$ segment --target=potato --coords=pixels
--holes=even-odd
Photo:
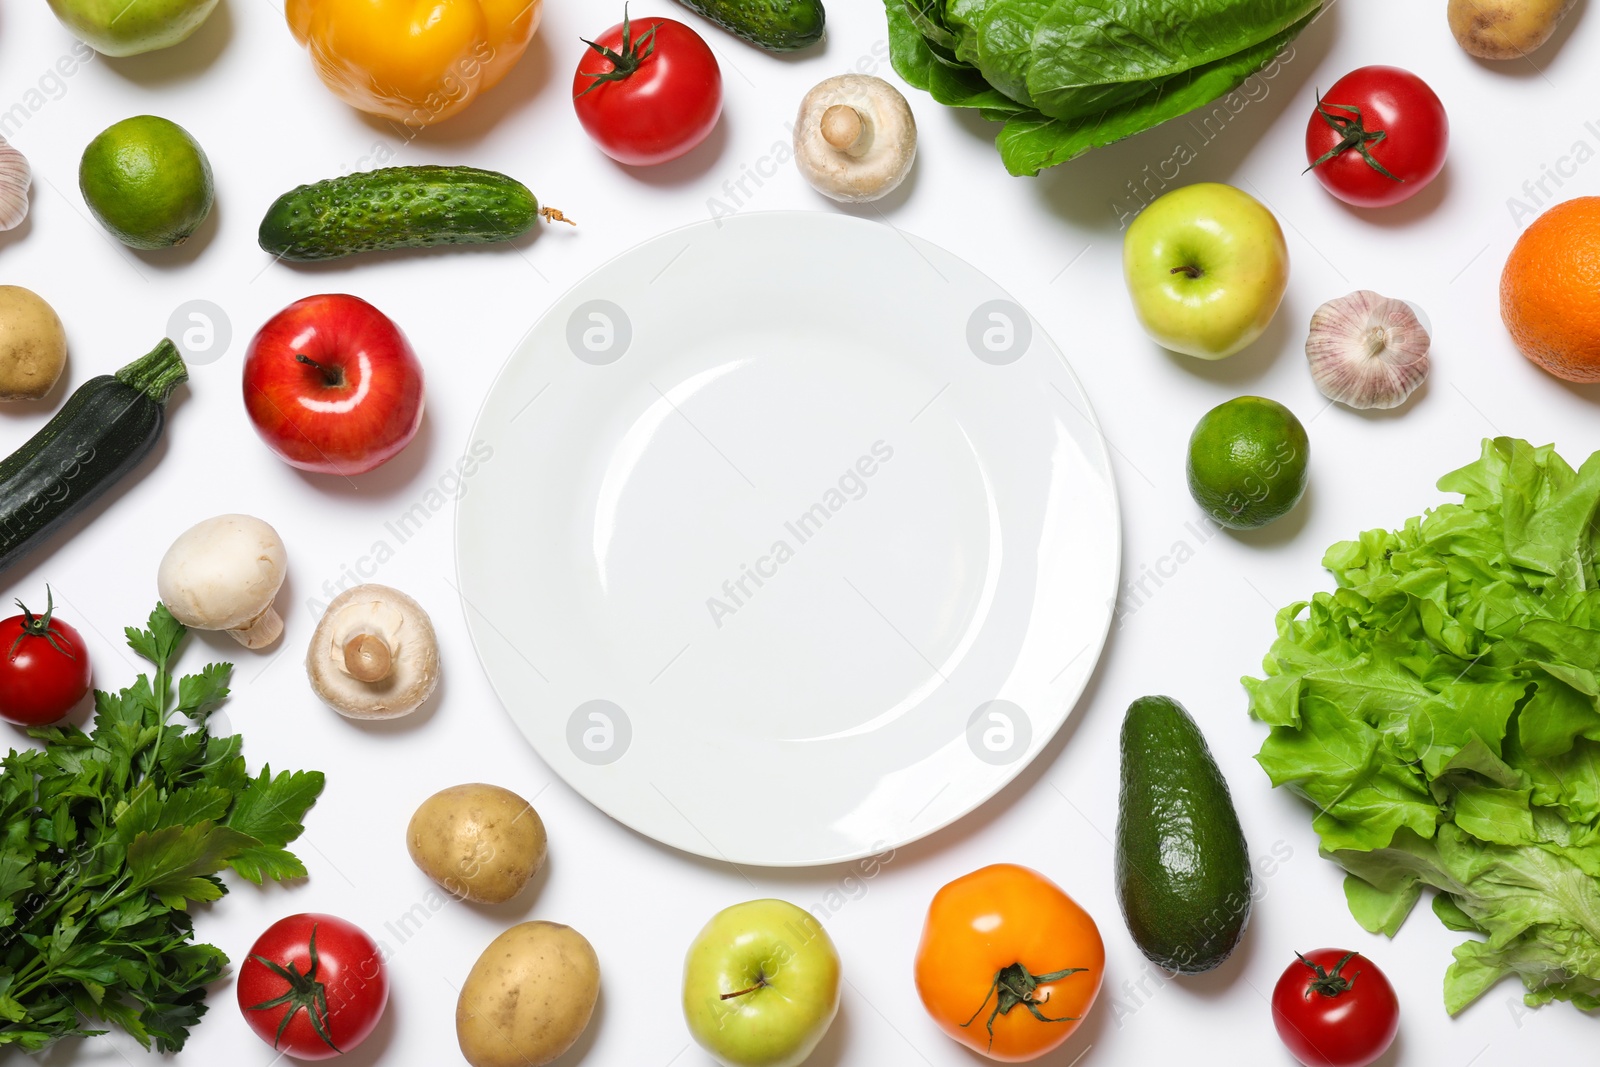
[[[542,1067],[563,1054],[576,1042],[588,1025],[599,994],[599,962],[592,946],[581,934],[566,925],[531,920],[512,927],[491,942],[474,965],[460,991],[456,1013],[456,1028],[461,1053],[472,1067]]]
[[[1537,49],[1548,40],[1561,20],[1575,4],[1575,0],[1450,0],[1448,7],[1449,25],[1460,46],[1470,54],[1484,59],[1503,60],[1520,58]]]
[[[66,360],[66,338],[60,319],[48,303],[31,291],[20,286],[4,285],[0,287],[0,400],[38,399],[48,394],[62,374]]]
[[[547,834],[538,813],[521,796],[501,787],[484,784],[462,784],[442,790],[424,801],[412,816],[407,831],[407,847],[413,861],[429,877],[457,898],[483,903],[502,903],[517,895],[546,860]]]

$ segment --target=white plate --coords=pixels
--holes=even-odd
[[[541,757],[585,798],[630,828],[685,851],[738,863],[800,866],[857,858],[922,837],[972,810],[1018,773],[1063,723],[1091,673],[1109,625],[1119,566],[1119,521],[1111,465],[1087,398],[1054,343],[991,280],[947,252],[887,226],[827,212],[747,214],[658,236],[598,269],[554,305],[519,345],[488,395],[472,439],[482,461],[457,509],[459,587],[474,642],[496,692]]]

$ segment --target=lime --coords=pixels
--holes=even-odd
[[[211,211],[214,198],[212,172],[203,150],[187,131],[167,119],[146,115],[125,119],[104,130],[84,149],[79,172],[80,189],[91,212],[107,230],[125,244],[138,249],[159,249],[183,243],[201,224]]]
[[[1190,437],[1187,465],[1188,484],[1195,501],[1221,525],[1234,529],[1254,529],[1269,524],[1289,512],[1303,496],[1307,482],[1309,447],[1306,429],[1290,410],[1273,400],[1244,395],[1221,404],[1202,417]]]

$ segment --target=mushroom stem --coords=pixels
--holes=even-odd
[[[856,108],[846,104],[835,104],[828,107],[823,113],[820,120],[820,131],[823,139],[834,149],[852,156],[860,156],[870,144],[870,126],[865,116]]]
[[[393,664],[392,651],[382,639],[372,634],[358,633],[350,638],[344,645],[342,650],[345,669],[354,678],[361,682],[372,683],[381,681],[391,675]]]
[[[818,82],[802,100],[793,129],[795,162],[802,176],[820,193],[842,203],[862,203],[881,199],[899,186],[911,169],[916,151],[916,125],[910,107],[895,88],[878,77],[846,73]]]
[[[234,639],[247,648],[256,649],[271,644],[280,636],[283,630],[283,619],[270,605],[264,612],[246,626],[227,631]]]

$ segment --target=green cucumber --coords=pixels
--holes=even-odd
[[[174,344],[165,338],[151,352],[111,375],[96,376],[83,383],[41,430],[0,463],[0,572],[10,567],[60,527],[82,513],[155,449],[164,428],[166,400],[172,389],[187,378],[186,368]]]
[[[787,52],[804,48],[821,40],[825,27],[825,13],[821,0],[678,0],[681,4],[739,37],[771,52]]]
[[[1245,839],[1226,783],[1195,722],[1178,702],[1166,697],[1144,697],[1129,707],[1121,733],[1121,781],[1115,855],[1115,875],[1122,912],[1134,941],[1150,960],[1171,973],[1196,974],[1212,969],[1228,957],[1243,935],[1252,905],[1252,875]]]
[[[360,172],[301,186],[279,197],[266,212],[259,229],[259,246],[276,257],[296,262],[326,260],[369,251],[509,241],[528,232],[542,216],[562,221],[559,212],[541,208],[533,194],[521,183],[501,173],[463,166],[406,166]]]

